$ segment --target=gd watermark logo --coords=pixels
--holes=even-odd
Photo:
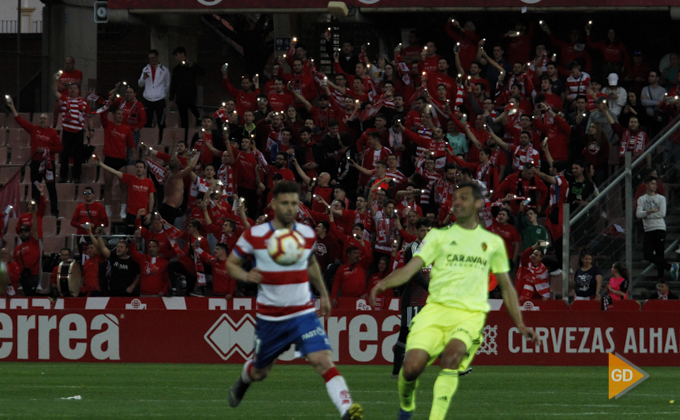
[[[609,399],[615,398],[619,398],[649,377],[649,375],[617,353],[609,353]]]

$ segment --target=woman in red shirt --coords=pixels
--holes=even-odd
[[[587,44],[590,49],[599,49],[603,55],[604,63],[601,67],[602,72],[601,75],[603,81],[606,78],[608,74],[613,73],[621,74],[624,67],[627,68],[629,64],[629,56],[625,47],[616,36],[616,33],[614,29],[609,29],[607,36],[607,40],[604,40],[597,42],[592,41],[590,32],[591,28],[591,24],[587,24],[585,29],[587,36]]]

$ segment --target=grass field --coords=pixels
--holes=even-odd
[[[27,363],[0,363],[0,418],[17,419],[129,419],[148,418],[171,419],[211,419],[218,418],[238,420],[276,419],[287,420],[340,419],[327,395],[323,381],[307,366],[277,366],[267,380],[253,386],[238,409],[229,408],[227,401],[227,389],[241,371],[238,365]],[[448,417],[452,419],[584,419],[680,419],[680,368],[642,368],[650,374],[649,379],[617,400],[608,400],[607,385],[607,371],[605,367],[480,367],[475,367],[472,374],[462,378]],[[390,378],[391,368],[386,366],[340,366],[355,400],[363,405],[366,419],[395,419],[398,406],[395,381]],[[428,419],[436,368],[431,366],[422,377],[417,398],[418,406],[414,419]],[[81,400],[64,400],[80,394]]]

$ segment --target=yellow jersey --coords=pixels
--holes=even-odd
[[[503,239],[499,236],[486,230],[480,225],[470,231],[454,224],[444,228],[431,230],[424,239],[420,248],[413,256],[421,258],[425,265],[433,264],[430,278],[428,303],[433,302],[449,307],[467,310],[488,312],[490,308],[487,301],[488,297],[489,272],[500,273],[509,272],[509,263]]]

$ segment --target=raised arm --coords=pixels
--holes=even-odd
[[[98,159],[97,164],[99,166],[106,171],[116,176],[120,179],[122,180],[123,176],[123,173],[112,168],[106,165]]]

